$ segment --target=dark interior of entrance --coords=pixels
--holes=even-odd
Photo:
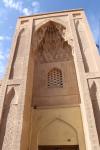
[[[51,146],[40,146],[39,145],[38,150],[79,150],[79,146],[77,145],[68,145],[62,146],[58,146],[52,145],[54,146],[49,145]]]

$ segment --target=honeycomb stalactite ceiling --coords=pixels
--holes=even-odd
[[[52,21],[50,21],[40,27],[36,32],[36,33],[38,37],[38,43],[40,43],[40,42],[44,36],[46,31],[49,30],[50,32],[52,28],[52,32],[56,30],[57,31],[59,31],[59,34],[64,38],[65,38],[66,28],[60,24],[57,23]]]
[[[64,30],[66,29],[62,29],[62,28],[55,25],[55,24],[56,23],[50,22],[43,28],[45,28],[45,32],[41,27],[38,31],[39,34],[38,35],[39,37],[38,38],[40,39],[38,43],[37,49],[38,55],[38,60],[40,60],[40,63],[52,62],[61,61],[70,60],[72,58],[72,54],[71,47],[68,43],[68,42],[64,40]]]

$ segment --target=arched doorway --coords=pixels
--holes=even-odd
[[[77,145],[71,146],[73,145],[66,145],[62,146],[39,146],[39,150],[79,150],[79,146]]]
[[[77,133],[76,131],[71,125],[64,121],[60,119],[56,119],[50,122],[44,127],[41,129],[38,135],[38,150],[79,150],[78,142]]]

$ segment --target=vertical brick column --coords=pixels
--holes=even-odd
[[[1,122],[2,114],[4,101],[5,97],[6,90],[7,86],[7,83],[9,79],[9,76],[11,68],[12,63],[15,50],[17,39],[19,31],[19,22],[18,20],[16,27],[15,35],[14,35],[11,49],[10,54],[9,61],[6,71],[5,75],[2,81],[2,86],[0,92],[0,124]]]
[[[100,149],[99,144],[96,128],[95,121],[94,117],[93,110],[91,102],[91,98],[90,98],[88,86],[87,81],[85,75],[84,67],[82,58],[80,48],[78,42],[76,31],[74,23],[73,16],[71,15],[69,15],[70,20],[70,24],[72,31],[74,46],[73,53],[74,51],[74,61],[76,69],[76,71],[78,83],[80,93],[81,101],[81,107],[82,117],[84,129],[85,136],[86,148],[88,150],[98,150]]]
[[[2,145],[0,145],[2,149],[3,150],[26,150],[28,149],[30,128],[29,127],[30,123],[31,107],[32,90],[32,86],[33,62],[33,58],[31,52],[31,44],[33,25],[33,19],[29,18],[27,22],[28,23],[24,25],[19,22],[21,22],[20,19],[18,21],[14,38],[12,45],[8,67],[3,81],[2,82],[2,87],[0,91],[0,121],[1,121],[4,105],[4,101],[7,93],[7,89],[9,89],[13,88],[12,90],[14,89],[15,95],[14,100],[12,97],[12,102],[8,104],[9,109],[8,116],[6,122],[7,127],[4,129],[5,134],[3,136],[3,141],[2,139],[1,141]],[[15,78],[9,79],[9,78],[11,71],[12,65],[14,58],[15,51],[19,33],[22,28],[25,28],[27,36],[25,34],[25,45],[22,51],[24,51],[23,58],[24,56],[23,67],[23,76],[19,79]],[[20,71],[20,65],[19,68],[17,71]],[[18,91],[17,89],[18,86]],[[14,128],[13,126],[14,124]]]
[[[30,132],[30,126],[29,128],[30,123],[31,107],[32,90],[32,82],[33,84],[32,80],[33,68],[34,67],[32,63],[31,65],[32,58],[31,53],[31,43],[32,37],[33,23],[33,19],[30,18],[28,23],[27,30],[27,44],[26,44],[27,46],[25,47],[26,51],[24,57],[25,55],[24,62],[24,73],[23,73],[24,75],[21,80],[21,93],[19,99],[18,115],[18,119],[17,130],[15,137],[16,137],[15,140],[13,149],[18,150],[27,150],[29,145],[28,146],[29,142],[29,135],[28,135]]]

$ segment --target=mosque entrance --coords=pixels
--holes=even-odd
[[[40,146],[39,145],[38,150],[79,150],[79,146],[77,145],[70,145],[58,146],[52,145],[54,146],[51,145],[49,146]]]

